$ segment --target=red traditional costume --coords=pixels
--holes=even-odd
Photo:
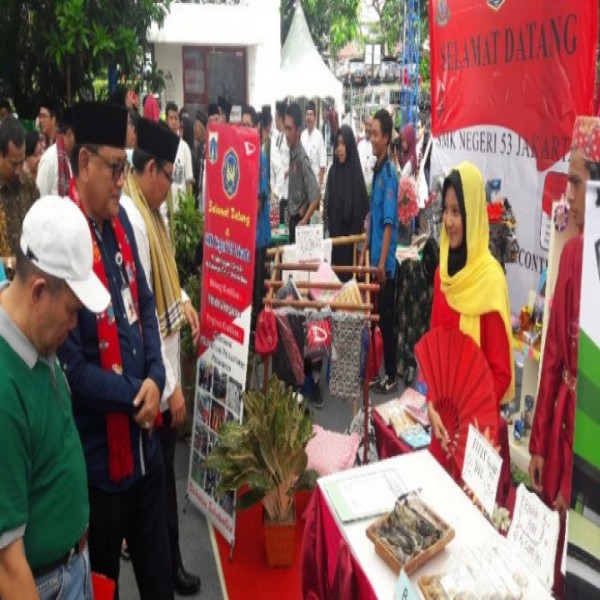
[[[530,453],[545,457],[542,482],[544,502],[552,506],[560,490],[566,502],[570,503],[576,387],[580,298],[583,249],[583,237],[579,235],[566,243],[562,252],[545,342],[542,369],[529,447]]]
[[[566,243],[562,251],[544,346],[541,375],[529,448],[531,455],[539,455],[545,459],[542,474],[542,496],[547,505],[553,508],[559,491],[568,506],[571,502],[571,492],[578,353],[579,322],[583,251],[583,235],[581,234]],[[600,119],[592,117],[576,117],[572,143],[572,153],[578,151],[586,161],[600,162]],[[565,521],[562,519],[555,563],[554,593],[561,598],[564,594],[564,579],[561,572],[561,566],[565,534]]]

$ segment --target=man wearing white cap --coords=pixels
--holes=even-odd
[[[70,392],[54,352],[76,325],[79,308],[83,306],[97,314],[108,306],[109,295],[93,271],[92,245],[86,220],[80,210],[67,199],[49,196],[35,203],[25,216],[13,283],[0,283],[0,362],[3,372],[0,382],[0,438],[2,442],[2,459],[0,463],[0,597],[4,600],[16,598],[55,598],[59,591],[64,598],[91,598],[90,567],[87,549],[87,530],[89,511],[86,469],[82,447],[72,414]]]

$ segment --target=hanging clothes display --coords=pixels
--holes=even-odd
[[[332,359],[330,389],[331,396],[353,401],[359,401],[361,394],[361,387],[359,379],[360,373],[361,335],[364,322],[364,315],[360,313],[345,312],[339,311],[332,314],[332,337],[334,350]]]

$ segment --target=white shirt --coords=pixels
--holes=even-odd
[[[376,163],[376,157],[373,155],[371,142],[364,137],[358,144],[357,149],[366,186],[372,186],[373,171]]]
[[[153,291],[152,267],[148,233],[144,219],[132,199],[125,194],[121,194],[120,205],[125,211],[133,229],[138,251],[139,259],[144,271],[149,288]],[[161,352],[166,374],[165,386],[161,400],[160,409],[162,413],[169,408],[168,401],[181,379],[180,366],[180,333],[178,332],[161,339]],[[190,299],[182,288],[182,303]]]
[[[46,149],[41,158],[39,163],[36,181],[37,186],[40,192],[40,196],[51,195],[58,195],[58,157],[56,143],[55,143]],[[69,171],[71,177],[72,175],[71,166],[69,161]]]
[[[288,176],[290,157],[290,153],[284,131],[279,132],[275,130],[271,140],[271,188],[278,199],[287,199],[288,195]]]
[[[173,199],[174,212],[178,212],[179,192],[186,193],[186,184],[193,181],[192,157],[190,148],[186,142],[181,139],[179,143],[178,149],[173,168],[173,183],[171,187]]]
[[[301,142],[308,157],[313,171],[318,183],[320,183],[320,170],[326,168],[327,157],[325,145],[321,132],[315,127],[310,134],[306,128],[301,135]]]

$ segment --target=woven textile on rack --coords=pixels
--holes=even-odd
[[[334,312],[332,316],[332,339],[334,349],[331,370],[330,393],[332,397],[336,397],[346,400],[358,400],[361,395],[361,386],[359,377],[360,367],[361,341],[361,334],[364,323],[364,315],[359,313],[343,312]]]

